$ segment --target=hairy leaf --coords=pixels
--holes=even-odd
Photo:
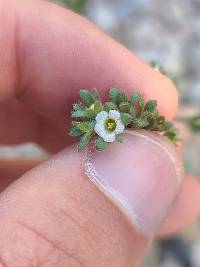
[[[120,104],[124,102],[127,102],[128,101],[128,97],[126,93],[123,92],[122,91],[119,95],[118,103]]]
[[[94,106],[94,109],[96,113],[97,113],[101,112],[103,108],[101,102],[99,101],[97,101]]]
[[[95,142],[95,146],[98,151],[101,151],[107,148],[108,145],[109,144],[102,139],[104,138],[98,137]]]
[[[89,107],[94,103],[94,99],[93,98],[89,92],[88,90],[80,90],[80,96],[84,104],[88,107]]]
[[[159,116],[157,119],[158,126],[159,125],[161,125],[165,123],[165,117],[163,116]]]
[[[74,103],[73,106],[73,110],[75,111],[79,110],[83,110],[85,108],[83,104],[84,103],[79,103],[81,102],[77,103]]]
[[[127,102],[122,102],[119,106],[120,111],[123,112],[129,112],[130,110],[130,104]]]
[[[148,126],[149,124],[149,122],[145,119],[147,118],[138,117],[134,119],[132,123],[132,127],[133,126],[136,128],[144,128]]]
[[[164,133],[164,136],[168,137],[172,142],[176,143],[178,140],[179,129],[177,128],[172,128],[172,129]]]
[[[134,106],[131,106],[130,108],[130,112],[129,112],[132,117],[135,117],[136,115],[136,111]]]
[[[162,124],[161,127],[162,131],[167,131],[173,128],[173,123],[169,122],[166,122]]]
[[[95,88],[92,93],[92,98],[93,96],[94,101],[99,101],[100,99],[100,97],[97,89]]]
[[[95,110],[88,108],[89,109],[82,110],[78,110],[73,112],[72,114],[72,118],[81,118],[94,119],[96,117],[97,113]]]
[[[130,103],[131,105],[138,104],[140,108],[144,107],[144,101],[141,95],[142,94],[136,93],[135,93],[131,96],[130,101]]]
[[[130,125],[131,119],[132,121],[132,116],[130,114],[126,113],[121,113],[121,120],[122,122],[126,127],[129,123]]]
[[[96,122],[95,121],[89,122],[77,122],[73,121],[72,124],[73,126],[77,128],[82,132],[84,133],[91,132],[94,128]]]
[[[86,112],[85,110],[88,119],[95,119],[96,116],[98,112],[97,113],[95,109],[88,108],[87,110],[86,108]]]
[[[106,102],[103,106],[103,110],[104,110],[108,112],[111,110],[117,110],[117,105],[115,103],[111,102]]]
[[[73,137],[80,136],[82,133],[79,128],[73,127],[72,127],[69,133],[70,136],[75,136]]]
[[[149,100],[146,104],[144,108],[145,111],[153,112],[155,109],[157,105],[157,101],[155,100]]]
[[[122,141],[123,143],[123,134],[119,134],[117,135],[116,136],[116,140],[121,143]]]
[[[75,110],[77,111],[73,111],[71,117],[74,118],[82,118],[87,117],[87,114],[85,110]]]
[[[83,137],[81,137],[78,143],[78,151],[81,151],[85,149],[88,144],[90,140],[91,136],[90,134],[84,134]]]
[[[109,95],[109,97],[111,101],[112,102],[117,104],[118,103],[121,92],[119,89],[115,88],[110,88]]]

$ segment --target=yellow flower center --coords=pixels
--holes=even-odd
[[[107,131],[112,132],[116,129],[116,121],[114,119],[110,118],[108,119],[107,119],[105,123],[105,128],[106,126]]]

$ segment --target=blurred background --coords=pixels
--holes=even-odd
[[[103,30],[133,51],[145,61],[149,63],[154,63],[173,80],[178,89],[180,98],[180,106],[176,121],[181,129],[182,135],[185,142],[184,161],[186,171],[200,179],[200,76],[199,72],[200,60],[200,0],[89,0],[51,0],[65,6],[66,6],[87,17]],[[200,220],[178,235],[162,240],[156,242],[146,259],[144,265],[146,267],[200,267]],[[9,157],[21,156],[26,158],[35,155],[41,155],[43,152],[33,145],[28,144],[14,148],[14,150],[9,147],[0,147],[0,154]]]
[[[87,17],[107,33],[112,36],[147,62],[153,62],[172,79],[178,88],[180,99],[180,106],[176,120],[186,144],[184,155],[185,167],[186,171],[200,178],[200,74],[199,70],[200,62],[200,0],[194,0],[122,0],[55,0],[55,2],[65,5]],[[200,267],[200,221],[196,223],[178,235],[156,242],[146,259],[144,265],[146,267]]]

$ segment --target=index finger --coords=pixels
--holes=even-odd
[[[157,99],[159,112],[169,120],[174,116],[177,108],[177,93],[175,88],[170,80],[154,70],[135,56],[125,48],[110,38],[85,19],[69,11],[48,2],[28,0],[24,0],[12,2],[0,1],[0,32],[2,33],[0,37],[0,99],[1,101],[14,96],[21,100],[28,105],[38,113],[61,123],[66,123],[66,115],[69,111],[73,102],[78,98],[78,93],[80,89],[85,88],[91,89],[97,87],[101,92],[102,96],[105,96],[110,86],[114,87],[118,87],[129,93],[136,91],[141,93],[145,99]]]

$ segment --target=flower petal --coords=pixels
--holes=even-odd
[[[104,137],[101,138],[103,138],[105,142],[111,142],[115,141],[116,137],[115,138],[115,133],[114,132],[112,133],[108,133],[108,131]]]
[[[122,123],[120,119],[119,118],[116,122],[116,127],[114,132],[115,134],[119,134],[123,133],[123,132],[125,128],[124,124]]]
[[[104,138],[104,137],[106,134],[107,133],[104,127],[104,121],[101,121],[97,122],[94,128],[94,130],[97,134],[103,138]]]
[[[118,120],[120,117],[120,113],[116,110],[110,110],[109,113],[109,118],[111,118],[115,120]]]
[[[108,112],[104,111],[102,111],[98,113],[96,117],[96,120],[97,122],[104,121],[108,118]]]

